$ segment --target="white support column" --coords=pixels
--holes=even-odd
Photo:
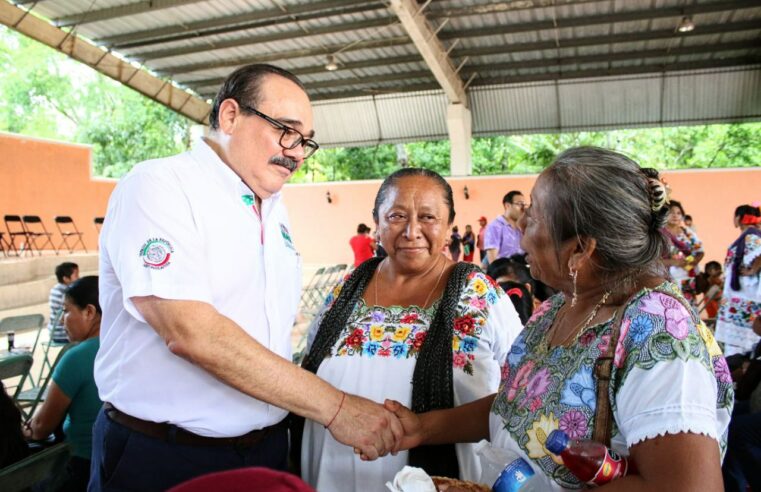
[[[447,110],[447,127],[451,145],[450,164],[451,176],[468,176],[472,174],[471,150],[472,125],[471,127],[471,112],[464,104],[449,103]]]

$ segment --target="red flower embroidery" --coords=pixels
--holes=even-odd
[[[413,348],[416,350],[420,350],[426,338],[427,332],[417,332],[414,337],[414,338],[412,342]]]
[[[411,313],[404,316],[400,319],[400,323],[403,324],[410,324],[414,323],[418,321],[418,314],[416,313]]]
[[[454,325],[454,330],[459,331],[465,335],[471,335],[475,330],[475,321],[472,316],[468,315],[464,316],[456,319]]]
[[[596,336],[594,332],[592,331],[588,331],[582,335],[579,339],[579,343],[584,346],[588,346],[595,340]]]
[[[357,349],[361,348],[363,340],[364,332],[361,328],[357,328],[347,337],[346,341],[346,345]]]
[[[378,355],[382,357],[390,357],[391,355],[391,350],[387,348],[383,348],[378,351]]]

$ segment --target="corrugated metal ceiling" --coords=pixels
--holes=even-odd
[[[463,82],[470,80],[469,92],[475,134],[680,123],[690,121],[724,121],[761,118],[758,66],[761,61],[761,3],[751,0],[433,0],[421,10],[442,43]],[[275,63],[300,75],[316,105],[318,131],[327,145],[446,137],[446,97],[408,35],[384,0],[152,0],[29,0],[16,2],[98,44],[107,47],[196,92],[201,98],[212,98],[222,79],[239,65],[259,61]],[[696,28],[683,34],[676,29],[683,17],[690,17]],[[326,71],[327,54],[335,56],[339,70]],[[359,111],[369,111],[367,118],[356,118]]]

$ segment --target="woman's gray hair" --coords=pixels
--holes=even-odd
[[[658,261],[666,244],[660,229],[664,226],[668,210],[653,192],[653,183],[659,183],[657,170],[643,169],[631,159],[614,151],[593,147],[578,147],[562,152],[540,176],[549,186],[548,200],[544,216],[548,223],[550,235],[558,251],[562,243],[572,238],[595,238],[598,266],[606,280],[617,280],[640,272],[654,274],[661,273],[662,267]]]

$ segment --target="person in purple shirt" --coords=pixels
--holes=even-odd
[[[524,252],[520,246],[522,234],[517,225],[518,220],[521,218],[527,205],[523,194],[519,191],[514,190],[506,194],[503,198],[504,213],[491,222],[487,227],[484,239],[484,247],[486,250],[489,264],[498,258],[508,258],[516,254],[523,254]]]

